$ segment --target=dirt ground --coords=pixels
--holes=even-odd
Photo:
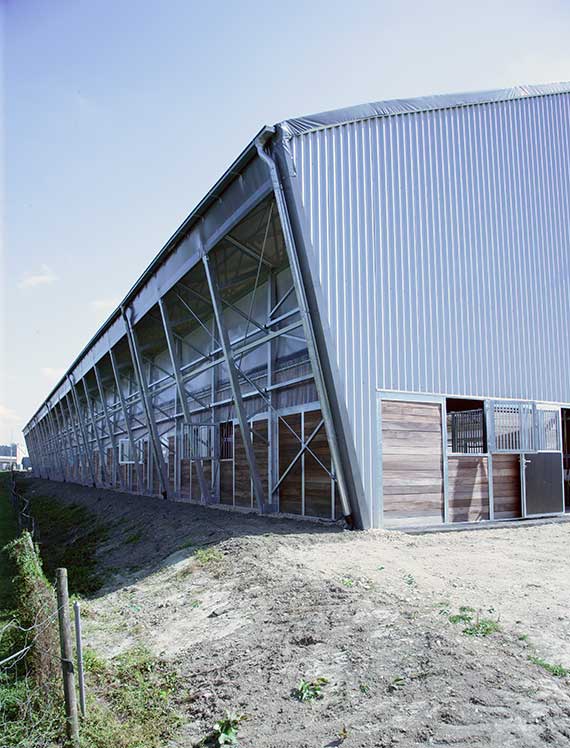
[[[312,523],[260,517],[31,479],[27,489],[85,505],[113,527],[107,540],[98,551],[101,567],[109,572],[109,583],[86,605],[85,636],[87,644],[108,658],[139,643],[169,660],[185,685],[180,707],[185,721],[179,737],[169,748],[193,746],[227,709],[248,715],[240,731],[240,746],[252,748],[367,748],[397,746],[570,746],[570,677],[557,677],[528,659],[534,657],[570,668],[570,641],[568,563],[570,524],[550,524],[423,535],[378,531],[360,533]],[[464,635],[465,624],[449,622],[463,605],[473,609],[470,616],[499,622],[499,630],[484,638]],[[326,677],[321,699],[303,704],[290,695],[301,678],[310,679]],[[198,547],[219,551],[220,558],[199,561]]]

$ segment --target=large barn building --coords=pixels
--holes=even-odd
[[[181,500],[334,520],[345,518],[356,527],[395,527],[519,518],[563,513],[569,507],[570,383],[570,83],[488,92],[380,102],[286,121],[263,128],[162,249],[113,314],[84,349],[24,429],[35,473],[41,477]]]

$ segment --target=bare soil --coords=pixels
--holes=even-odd
[[[38,480],[29,482],[28,490],[86,506],[112,527],[98,553],[100,567],[108,573],[108,584],[86,606],[85,639],[101,655],[109,657],[141,643],[169,661],[179,674],[183,687],[179,705],[185,721],[179,737],[169,748],[193,746],[227,710],[248,714],[240,730],[240,746],[254,748],[294,748],[420,746],[570,746],[570,678],[554,676],[528,658],[535,657],[570,668],[570,640],[568,567],[570,524],[550,524],[424,535],[380,531],[348,532],[336,527],[243,514]],[[464,635],[465,624],[448,621],[463,605],[473,609],[470,616],[499,622],[499,630],[484,638]],[[327,677],[321,699],[303,704],[290,695],[301,678],[309,680]],[[199,560],[198,548],[212,549],[211,560]]]

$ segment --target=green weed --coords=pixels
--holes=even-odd
[[[198,563],[203,566],[213,563],[222,561],[224,557],[222,553],[218,550],[213,548],[198,548],[195,553],[195,557]]]
[[[340,582],[344,587],[351,588],[355,586],[355,580],[350,577],[341,577]]]
[[[498,622],[492,619],[481,618],[476,620],[475,622],[463,629],[463,633],[468,636],[481,637],[485,637],[493,634],[500,630]]]
[[[238,746],[238,732],[240,724],[247,719],[246,715],[228,712],[225,717],[216,722],[211,733],[199,743],[203,746],[223,746],[225,745]]]
[[[485,637],[493,634],[500,630],[498,621],[493,619],[480,617],[478,612],[474,618],[475,609],[467,606],[460,606],[458,614],[449,615],[448,620],[453,624],[464,624],[466,628],[463,628],[462,633],[467,636],[478,637]],[[488,612],[494,612],[491,607]]]
[[[292,692],[293,697],[302,702],[307,702],[323,698],[322,692],[323,688],[329,681],[326,677],[319,677],[309,681],[302,678]]]
[[[565,677],[570,675],[570,670],[566,668],[560,664],[553,664],[548,662],[541,658],[534,656],[530,656],[529,659],[532,663],[540,667],[556,677]]]

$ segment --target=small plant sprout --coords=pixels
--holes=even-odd
[[[416,586],[416,581],[413,575],[411,574],[405,574],[404,579],[405,583],[409,586]]]
[[[342,577],[340,581],[342,585],[348,588],[351,588],[355,586],[355,580],[350,577]]]
[[[370,692],[370,687],[367,683],[362,683],[359,685],[359,689],[364,695],[368,696]]]
[[[480,637],[486,637],[500,630],[498,620],[487,618],[481,618],[478,612],[474,618],[475,609],[467,606],[460,606],[459,613],[448,616],[448,620],[453,624],[464,624],[465,626],[462,632],[465,636]]]
[[[343,725],[338,734],[338,738],[340,742],[343,742],[348,738],[349,734],[346,725]]]
[[[224,746],[228,745],[238,747],[238,732],[240,724],[247,719],[247,715],[227,712],[224,718],[220,719],[215,723],[212,732],[206,738],[201,741],[201,746]]]
[[[319,677],[309,681],[302,679],[300,680],[297,686],[292,693],[293,697],[302,702],[312,701],[323,698],[322,691],[323,687],[330,681],[324,677]]]
[[[391,692],[395,692],[400,690],[404,687],[405,683],[405,679],[400,676],[396,676],[389,685],[387,689]]]
[[[472,622],[473,618],[472,614],[476,611],[474,608],[466,606],[461,606],[459,609],[459,613],[457,614],[450,615],[448,620],[453,624],[463,623],[465,624],[469,624]]]

